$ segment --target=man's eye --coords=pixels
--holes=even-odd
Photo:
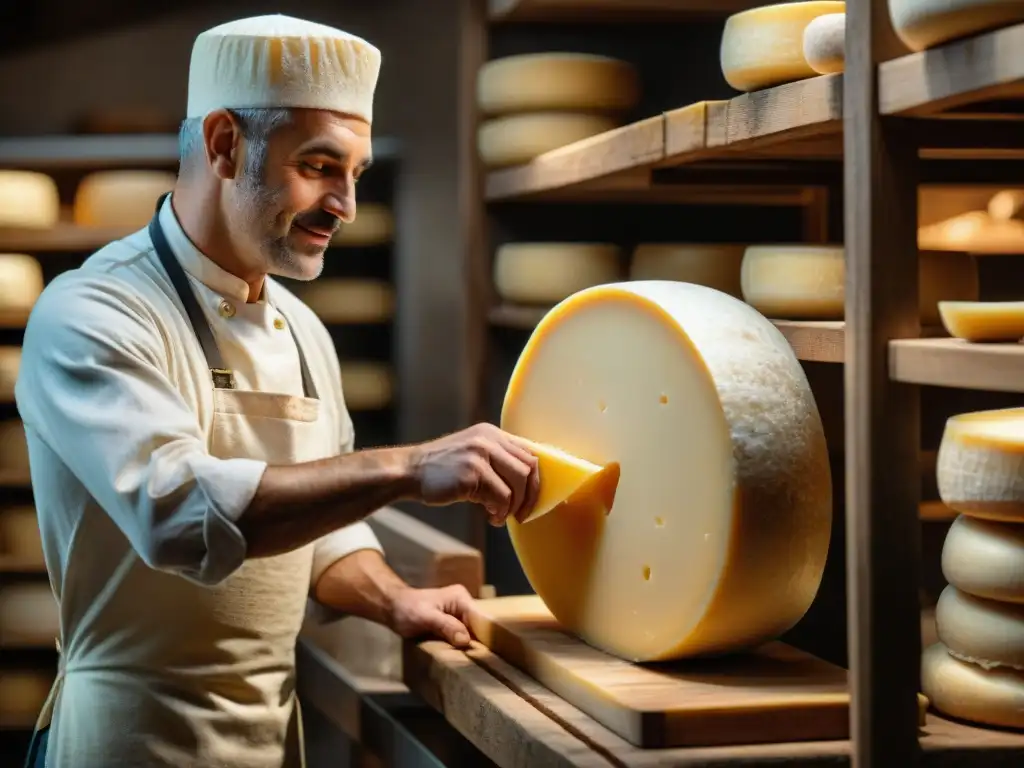
[[[309,170],[314,172],[321,173],[325,170],[323,164],[317,163],[312,163],[303,161],[302,165]]]

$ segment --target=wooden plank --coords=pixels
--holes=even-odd
[[[889,347],[889,369],[892,380],[912,384],[1008,392],[1024,392],[1024,345],[1011,343],[1003,344],[977,344],[958,339],[923,339],[909,338],[890,341]]]
[[[664,113],[665,147],[665,159],[658,165],[670,165],[689,157],[698,158],[707,147],[707,126],[709,109],[721,109],[721,105],[727,104],[727,101],[703,101],[670,111]]]
[[[838,363],[844,363],[845,347],[844,323],[840,321],[787,321],[773,320],[774,325],[780,330],[792,347],[798,359],[804,361]]]
[[[488,0],[488,19],[493,22],[578,22],[583,23],[636,21],[679,20],[695,16],[722,16],[755,7],[759,4],[754,0]]]

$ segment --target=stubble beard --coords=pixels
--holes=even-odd
[[[290,227],[283,235],[274,232],[274,225],[283,211],[277,202],[281,195],[280,191],[265,184],[255,174],[246,173],[239,185],[238,206],[247,230],[254,233],[262,263],[268,274],[303,281],[313,281],[323,272],[325,249],[297,246],[289,241]]]

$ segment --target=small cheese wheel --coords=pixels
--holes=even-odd
[[[938,643],[927,648],[922,655],[921,678],[922,690],[936,710],[952,717],[980,724],[999,727],[1024,728],[1024,674],[1008,668],[985,670],[979,666],[962,661],[952,656],[944,645]]]
[[[358,203],[355,219],[350,223],[341,225],[332,239],[331,244],[335,246],[350,247],[367,247],[390,243],[394,235],[394,221],[391,209],[386,205],[370,203]]]
[[[42,292],[44,285],[44,278],[40,262],[27,254],[0,253],[0,310],[9,310],[22,311],[31,309]]]
[[[540,484],[537,501],[521,521],[523,523],[535,520],[552,511],[597,480],[606,471],[603,467],[567,453],[556,447],[523,439],[530,451],[538,459],[538,473]],[[608,484],[610,492],[618,479],[618,464],[612,464],[609,468],[614,476],[612,483]]]
[[[974,412],[956,415],[946,421],[937,461],[937,483],[941,500],[954,511],[989,520],[1024,523],[1024,407]]]
[[[630,280],[667,280],[700,284],[726,293],[741,299],[741,269],[745,245],[717,244],[688,244],[668,243],[664,244],[641,244],[635,249],[630,266]]]
[[[577,114],[562,112],[539,112],[513,115],[491,119],[481,124],[478,130],[478,149],[481,159],[487,166],[498,167],[526,163],[545,153],[620,127],[621,122],[611,117],[589,114]]]
[[[0,346],[0,402],[13,399],[15,386],[20,366],[21,348],[16,346]]]
[[[943,301],[937,304],[943,325],[951,336],[974,342],[1014,342],[1024,338],[1024,302],[959,302]]]
[[[986,599],[1024,604],[1024,525],[989,521],[960,514],[951,526],[944,541],[941,560],[943,574],[947,581],[963,593]]]
[[[57,225],[60,217],[60,200],[57,185],[50,176],[38,172],[14,170],[0,170],[0,227],[47,229]],[[4,280],[0,279],[0,287]]]
[[[630,63],[603,56],[579,53],[555,52],[518,55],[488,61],[479,69],[477,81],[477,103],[483,113],[491,115],[543,111],[627,112],[637,107],[640,95],[639,76]]]
[[[513,371],[500,417],[503,430],[551,446],[601,466],[618,463],[619,476],[610,512],[603,495],[591,495],[528,523],[508,522],[510,538],[529,582],[563,627],[593,646],[630,661],[651,661],[728,652],[755,646],[788,630],[803,616],[817,592],[829,547],[832,495],[828,452],[820,416],[804,371],[782,334],[753,308],[721,292],[696,284],[641,280],[594,287],[577,293],[550,310],[534,330]]]
[[[145,227],[153,216],[159,197],[173,189],[176,179],[174,173],[142,170],[97,171],[85,176],[78,185],[74,198],[73,219],[76,225],[90,227],[107,227],[131,230]]]
[[[509,243],[499,247],[495,253],[494,278],[496,291],[503,300],[514,303],[545,305],[552,305],[576,292],[596,285],[618,281],[621,276],[620,262],[622,253],[617,245],[586,243]]]
[[[817,74],[831,74],[843,72],[845,61],[845,13],[831,13],[813,19],[805,28],[803,40],[803,50],[808,64]]]
[[[29,460],[27,444],[22,423],[19,419],[9,419],[0,423],[0,472],[18,478],[29,479]]]
[[[9,727],[31,727],[35,722],[48,696],[55,677],[54,673],[40,670],[9,668],[4,668],[0,675],[0,726]]]
[[[23,582],[0,585],[0,646],[40,646],[51,645],[60,632],[59,621],[59,608],[48,581],[40,580],[36,582]]]
[[[377,323],[391,320],[394,310],[394,292],[392,286],[384,281],[367,279],[331,278],[321,278],[303,286],[299,291],[301,298],[325,323]]]
[[[25,561],[39,563],[44,562],[41,535],[35,509],[31,505],[7,508],[0,508],[0,554]]]
[[[1024,605],[996,601],[969,595],[950,585],[943,590],[936,606],[935,620],[939,639],[954,656],[987,669],[1003,666],[1024,670]]]
[[[808,2],[795,2],[766,5],[732,15],[726,20],[720,50],[720,59],[722,71],[728,84],[738,91],[753,91],[815,76],[816,72],[809,65],[804,55],[803,39],[806,27],[814,19],[827,14],[845,13],[845,3],[825,0],[812,0]]]
[[[889,0],[888,4],[893,30],[903,43],[912,51],[922,51],[950,41],[1024,21],[1024,2],[1020,0]]]
[[[341,361],[342,390],[348,410],[371,410],[384,408],[391,403],[394,393],[394,374],[390,364],[373,361]]]

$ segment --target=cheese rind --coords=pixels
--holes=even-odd
[[[507,243],[496,250],[494,265],[494,285],[499,297],[508,302],[535,305],[552,305],[583,289],[601,284],[614,282],[621,277],[621,251],[617,245],[596,243]]]
[[[161,195],[172,190],[177,179],[174,173],[143,170],[112,170],[95,172],[85,176],[78,185],[75,195],[73,209],[73,220],[76,225],[90,227],[108,227],[127,230],[141,229],[153,217],[157,202]]]
[[[937,304],[943,325],[951,336],[974,342],[1014,342],[1024,338],[1024,302],[960,302],[944,301]]]
[[[831,529],[831,475],[821,420],[803,369],[782,334],[764,317],[739,300],[705,286],[665,281],[638,281],[594,287],[575,294],[552,309],[536,327],[518,361],[507,390],[500,423],[504,429],[603,465],[618,462],[620,474],[610,515],[600,499],[588,498],[525,525],[508,523],[510,538],[532,587],[563,626],[593,646],[632,661],[662,660],[749,648],[784,632],[802,618],[820,585]]]
[[[947,581],[962,592],[978,597],[1006,602],[1024,603],[1024,525],[995,522],[961,515],[953,523],[945,538],[941,559],[943,574]]]
[[[60,217],[60,200],[57,185],[51,177],[40,172],[16,170],[0,170],[0,227],[36,229],[47,229],[56,225]],[[0,287],[4,283],[0,279]]]
[[[40,262],[28,254],[0,253],[0,310],[29,310],[36,302],[44,287],[44,278]]]
[[[592,114],[560,112],[539,112],[518,114],[495,118],[482,123],[478,130],[478,152],[483,163],[492,168],[526,163],[545,153],[612,130],[620,126],[621,122],[615,118]]]
[[[391,403],[394,393],[394,373],[390,364],[373,361],[364,361],[344,360],[340,362],[343,394],[348,409],[353,411],[372,410],[384,408]]]
[[[845,13],[833,13],[817,17],[808,24],[804,32],[803,49],[808,65],[818,74],[831,74],[843,72],[845,63]]]
[[[709,287],[726,293],[737,298],[741,298],[741,269],[745,246],[723,244],[646,243],[637,246],[631,260],[629,277],[633,280],[667,280],[692,283]]]
[[[535,503],[520,522],[524,523],[536,520],[567,501],[604,471],[603,467],[567,453],[556,447],[523,439],[527,444],[531,453],[538,459],[538,471],[540,482],[538,497]]]
[[[889,0],[888,4],[893,30],[903,43],[912,51],[922,51],[947,42],[1024,21],[1024,3],[1020,0]]]
[[[940,642],[927,648],[922,655],[921,678],[923,692],[937,710],[950,716],[985,725],[1016,728],[1024,727],[1024,674],[1008,668],[986,670],[978,666],[954,658]]]
[[[736,90],[749,92],[815,76],[815,72],[805,58],[803,44],[804,31],[810,22],[820,16],[845,12],[845,3],[822,0],[765,5],[732,15],[726,20],[720,51],[720,63],[726,82]]]
[[[394,292],[390,284],[381,280],[346,278],[320,278],[300,287],[297,292],[301,299],[326,323],[378,323],[390,320],[394,312]]]
[[[371,203],[358,203],[355,219],[350,223],[341,225],[331,240],[332,246],[347,247],[367,247],[381,245],[391,242],[394,236],[394,221],[391,209],[386,205]]]
[[[1024,605],[998,601],[972,596],[949,584],[943,591],[936,606],[935,620],[938,638],[955,657],[988,669],[1003,666],[1024,670]]]

